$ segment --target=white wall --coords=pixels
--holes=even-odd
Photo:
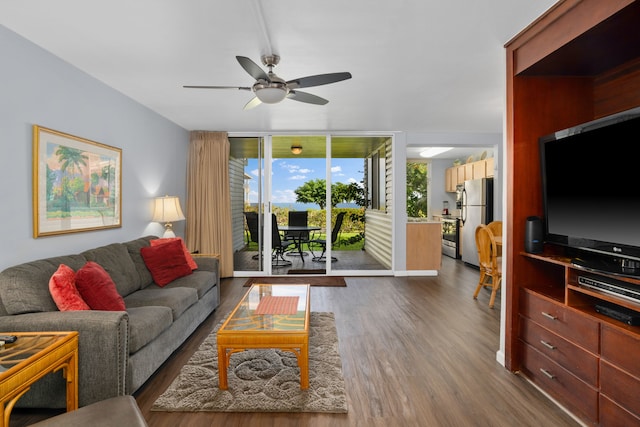
[[[503,154],[503,133],[470,133],[450,132],[430,133],[412,132],[406,134],[406,147],[412,147],[419,146],[424,147],[428,146],[491,147],[495,158],[494,165],[494,220],[503,220],[503,178],[502,174]],[[430,208],[438,210],[442,210],[442,201],[449,200],[449,209],[455,208],[455,196],[452,192],[449,199],[445,191],[445,168],[453,165],[450,160],[446,166],[434,162],[433,166],[431,186],[432,195]]]
[[[5,28],[0,26],[0,140],[0,240],[0,270],[18,263],[56,255],[70,254],[108,243],[123,241],[150,234],[163,234],[162,225],[150,222],[152,210],[151,202],[154,196],[167,194],[179,196],[184,210],[186,190],[186,161],[189,135],[187,131]],[[46,237],[34,239],[32,225],[32,127],[35,124],[122,149],[122,228]],[[176,234],[184,236],[184,221],[175,224]]]
[[[431,179],[431,184],[429,188],[429,207],[431,215],[436,214],[441,214],[443,207],[443,201],[448,201],[450,213],[452,213],[456,208],[456,193],[450,193],[445,191],[445,181],[446,169],[452,166],[452,162],[449,160],[439,160],[435,159],[431,161],[430,173]]]

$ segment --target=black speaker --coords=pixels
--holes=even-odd
[[[526,218],[525,233],[525,251],[529,253],[533,253],[535,254],[543,252],[543,240],[544,236],[542,219],[535,216],[531,216]]]

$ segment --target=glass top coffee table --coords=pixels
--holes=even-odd
[[[4,345],[0,350],[0,407],[3,411],[0,418],[0,427],[9,426],[9,420],[11,412],[17,400],[30,389],[31,385],[50,372],[61,370],[66,380],[66,400],[67,412],[78,408],[78,332],[71,331],[67,332],[9,332],[8,334],[17,336],[15,343]]]
[[[308,354],[310,306],[309,299],[309,284],[255,284],[254,283],[217,332],[219,389],[228,389],[227,373],[231,354],[249,349],[274,348],[291,352],[296,355],[300,372],[300,389],[307,389],[309,385]]]

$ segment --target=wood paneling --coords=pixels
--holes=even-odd
[[[411,223],[407,224],[406,229],[407,242],[406,243],[406,270],[439,270],[441,266],[442,250],[441,241],[442,243],[442,225],[438,222],[432,223]]]
[[[624,45],[627,41],[632,47],[637,33],[633,20],[620,19],[607,22],[605,20],[626,6],[637,7],[632,0],[574,0],[561,1],[508,44],[514,48],[515,74],[550,75],[593,75],[624,62],[635,56],[629,56],[628,49],[619,49],[620,40]],[[605,23],[595,30],[593,28],[604,21]],[[599,57],[600,61],[592,60]]]
[[[540,374],[536,366],[554,362],[542,352],[522,343],[517,338],[528,332],[520,319],[528,317],[529,300],[522,295],[530,288],[543,293],[551,306],[560,307],[569,304],[579,309],[560,310],[553,326],[544,324],[544,318],[535,322],[599,357],[599,334],[592,324],[602,321],[592,308],[594,301],[569,283],[568,271],[550,257],[543,262],[530,255],[523,254],[525,221],[529,215],[543,216],[538,138],[544,135],[640,105],[640,33],[636,30],[640,17],[640,2],[628,0],[568,0],[558,2],[549,12],[533,23],[506,45],[507,65],[506,163],[507,173],[507,213],[506,238],[508,242],[505,278],[506,310],[505,365],[513,371],[521,370],[543,389],[553,395],[590,423],[613,426],[619,420],[633,420],[628,411],[640,413],[637,398],[640,382],[604,361],[600,362],[599,384],[592,386],[573,375],[580,372],[585,379],[591,377],[583,371],[584,365],[577,368],[558,367],[556,380]],[[576,322],[562,322],[568,313],[579,312]],[[621,374],[613,382],[603,377],[608,371]],[[613,412],[623,405],[634,410]],[[631,358],[637,361],[638,353],[630,349]],[[544,250],[548,254],[551,248],[547,245]],[[580,340],[589,337],[589,343]],[[601,410],[605,417],[599,419]]]

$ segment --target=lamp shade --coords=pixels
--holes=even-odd
[[[175,196],[165,196],[163,197],[159,197],[155,199],[155,207],[152,221],[157,222],[168,223],[176,221],[184,220],[185,218],[180,205],[179,198]]]

